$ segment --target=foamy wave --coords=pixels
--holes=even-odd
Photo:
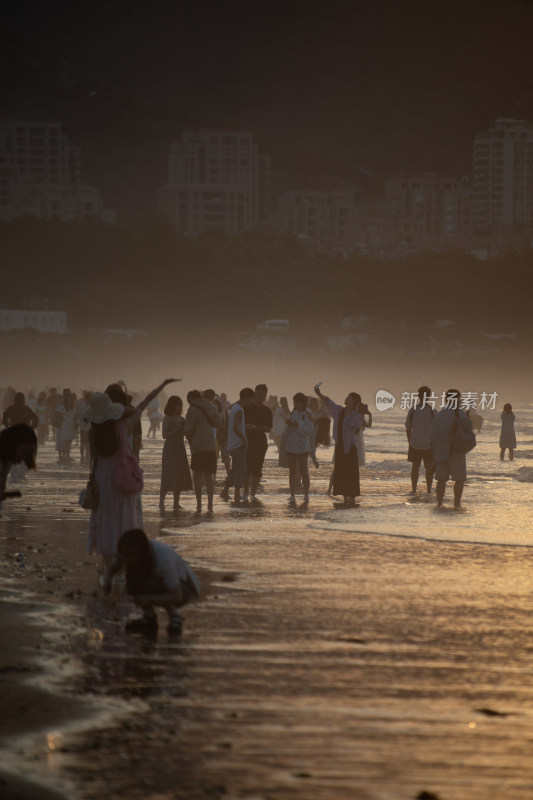
[[[357,509],[319,513],[314,521],[308,525],[308,529],[355,535],[359,534],[413,539],[441,543],[494,545],[512,547],[533,547],[533,523],[511,515],[508,508],[497,506],[479,508],[474,504],[456,512],[449,506],[442,510],[437,509],[435,501],[421,502],[420,497],[418,502],[406,501],[401,510],[398,505],[378,508],[361,506]],[[452,502],[448,497],[448,505]]]

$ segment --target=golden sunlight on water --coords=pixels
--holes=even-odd
[[[50,726],[44,742],[56,784],[69,781],[69,798],[163,796],[175,785],[187,800],[207,797],[343,800],[351,798],[410,800],[425,790],[444,800],[525,800],[532,796],[533,770],[528,744],[533,736],[533,692],[531,688],[531,576],[533,568],[533,484],[526,480],[533,453],[533,426],[530,412],[523,410],[516,462],[499,462],[496,425],[488,425],[470,457],[463,513],[437,512],[434,502],[411,498],[401,418],[379,418],[367,438],[367,464],[361,471],[363,493],[359,509],[337,510],[326,496],[332,451],[320,451],[321,468],[313,473],[310,505],[288,506],[287,474],[276,466],[273,448],[269,451],[260,503],[237,509],[218,500],[213,516],[193,514],[193,496],[183,495],[180,516],[157,512],[161,440],[147,441],[141,455],[145,472],[144,517],[148,534],[176,547],[201,575],[208,592],[201,602],[184,610],[185,624],[182,640],[171,642],[162,626],[154,642],[123,635],[124,621],[133,610],[119,584],[110,603],[101,597],[94,562],[84,555],[88,515],[74,504],[84,476],[77,467],[57,468],[51,448],[43,447],[39,472],[24,485],[22,506],[11,505],[1,515],[1,546],[13,585],[62,604],[69,597],[72,613],[60,612],[52,635],[45,639],[52,683],[64,698],[87,697],[102,707],[121,699],[132,712],[76,733],[76,727]],[[43,746],[36,743],[28,757],[38,774]],[[14,555],[25,552],[24,570]]]

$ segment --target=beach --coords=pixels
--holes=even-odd
[[[332,449],[318,450],[320,469],[311,468],[311,503],[288,506],[288,472],[277,467],[275,447],[269,447],[259,504],[236,508],[216,497],[214,514],[196,514],[193,494],[183,494],[181,514],[157,511],[162,439],[145,440],[140,462],[145,472],[144,519],[146,534],[175,547],[202,578],[201,601],[184,608],[184,632],[178,641],[168,640],[163,614],[155,642],[124,635],[124,621],[136,612],[119,584],[109,600],[101,596],[97,560],[85,554],[89,514],[76,504],[87,474],[77,466],[59,467],[51,442],[38,452],[38,469],[20,486],[23,498],[5,501],[0,518],[0,558],[2,581],[0,688],[2,694],[0,798],[88,800],[94,798],[265,800],[412,800],[423,794],[442,800],[515,800],[533,797],[533,691],[531,677],[531,575],[533,564],[533,407],[516,407],[518,448],[515,462],[499,461],[499,414],[490,415],[471,455],[462,512],[437,511],[435,498],[425,498],[421,478],[418,497],[412,498],[402,412],[376,413],[374,429],[366,432],[367,465],[361,468],[360,508],[338,509],[327,495]]]

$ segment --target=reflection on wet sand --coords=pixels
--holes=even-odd
[[[200,603],[186,607],[183,637],[172,641],[163,630],[154,640],[124,636],[124,621],[134,611],[119,583],[108,601],[100,596],[94,561],[85,555],[87,515],[74,504],[83,473],[54,467],[44,447],[38,480],[23,487],[22,507],[12,505],[3,512],[0,529],[6,597],[33,603],[33,637],[26,638],[27,623],[17,625],[22,634],[13,666],[30,668],[33,685],[38,680],[58,703],[88,701],[65,719],[52,718],[23,743],[4,738],[11,766],[63,787],[68,798],[256,798],[336,800],[347,798],[415,798],[424,790],[438,797],[473,800],[529,798],[533,775],[527,744],[533,735],[530,681],[530,572],[533,565],[533,532],[517,523],[533,499],[531,486],[515,480],[506,463],[488,490],[489,461],[481,446],[476,478],[464,489],[469,514],[435,516],[432,503],[406,503],[408,467],[391,434],[386,458],[371,456],[362,480],[364,495],[359,509],[334,511],[326,492],[331,464],[325,462],[313,477],[311,503],[289,507],[285,476],[269,460],[261,502],[236,508],[219,501],[213,514],[157,512],[159,440],[149,441],[143,455],[146,479],[145,518],[147,533],[178,548],[204,580],[205,594]],[[501,531],[499,509],[513,503],[509,532]],[[9,673],[2,671],[3,690]]]

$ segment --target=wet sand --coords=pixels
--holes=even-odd
[[[215,515],[157,513],[160,440],[147,442],[141,458],[147,475],[144,508],[146,533],[177,547],[199,573],[205,586],[202,602],[186,608],[182,639],[168,641],[163,614],[156,642],[123,635],[124,620],[135,611],[118,586],[109,602],[100,596],[96,560],[84,555],[88,515],[75,504],[84,476],[77,468],[57,468],[51,445],[43,447],[38,474],[28,477],[21,500],[6,502],[0,520],[2,630],[0,742],[2,746],[0,798],[98,798],[286,800],[411,799],[426,791],[443,800],[533,797],[533,765],[529,750],[533,734],[533,692],[531,687],[530,588],[533,546],[496,546],[421,539],[336,530],[331,515],[354,521],[360,509],[335,511],[325,495],[331,464],[312,472],[311,505],[287,506],[286,472],[277,470],[270,450],[261,504],[237,509],[218,500]],[[370,464],[362,473],[363,507],[405,507],[409,465],[399,462],[380,469]],[[429,525],[445,525],[430,504],[418,503]],[[41,782],[16,789],[11,775]],[[191,494],[182,501],[190,510],[196,505]]]

